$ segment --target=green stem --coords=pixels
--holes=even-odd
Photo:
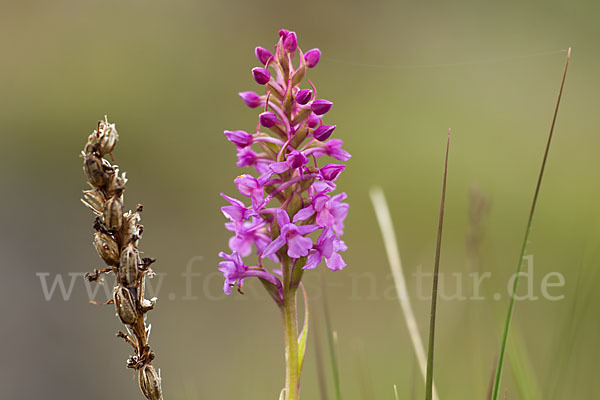
[[[298,338],[297,310],[296,299],[296,289],[288,290],[287,289],[284,294],[284,303],[281,309],[284,328],[285,354],[286,371],[285,386],[285,400],[299,400],[299,384],[300,374],[299,365]]]
[[[282,315],[284,334],[285,356],[286,373],[285,378],[285,400],[299,400],[299,386],[300,372],[299,361],[298,338],[297,306],[296,301],[296,295],[297,285],[293,285],[294,264],[290,258],[282,254],[283,290],[283,303],[280,307]]]

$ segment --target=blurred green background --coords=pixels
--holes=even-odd
[[[343,399],[392,399],[395,383],[402,399],[420,398],[423,392],[407,330],[393,291],[383,245],[367,192],[372,185],[383,186],[389,201],[412,297],[416,296],[415,270],[432,270],[446,130],[453,128],[442,263],[451,291],[451,273],[463,273],[465,293],[470,294],[467,275],[477,263],[466,243],[473,226],[469,219],[471,187],[485,195],[489,212],[481,219],[479,271],[493,273],[480,289],[485,301],[440,301],[435,376],[441,399],[482,399],[486,396],[507,303],[506,284],[515,269],[522,235],[555,102],[567,48],[573,46],[573,56],[529,249],[535,260],[534,288],[539,297],[542,277],[553,270],[564,274],[566,285],[551,292],[566,295],[562,301],[525,301],[517,304],[510,347],[518,350],[505,371],[503,385],[510,399],[527,398],[539,388],[541,399],[597,398],[598,394],[598,318],[599,172],[600,3],[592,1],[423,2],[413,1],[126,1],[1,1],[0,24],[0,105],[2,201],[0,304],[0,397],[4,399],[72,399],[143,398],[130,371],[123,367],[130,348],[113,335],[121,327],[111,306],[90,306],[82,280],[77,280],[69,302],[56,295],[46,302],[37,273],[85,272],[101,265],[91,244],[92,218],[78,200],[85,183],[79,152],[97,120],[108,114],[121,135],[114,157],[129,177],[126,205],[145,204],[143,250],[159,259],[154,269],[164,274],[157,308],[149,316],[166,399],[276,399],[283,384],[283,343],[278,312],[255,282],[248,282],[246,295],[222,296],[217,253],[228,245],[219,192],[234,193],[235,151],[221,133],[226,129],[254,129],[257,114],[243,105],[236,92],[260,89],[251,79],[254,46],[272,47],[281,27],[297,31],[302,49],[318,47],[324,52],[320,65],[309,73],[321,96],[336,103],[325,121],[337,124],[336,134],[353,155],[338,187],[348,193],[351,210],[346,224],[347,269],[333,273],[320,266],[326,283],[333,328],[337,333]],[[317,329],[325,347],[319,270],[305,275],[313,297],[314,322],[303,377],[303,399],[319,399],[314,345]],[[427,333],[429,301],[412,299],[423,338]],[[194,300],[187,300],[184,273],[190,259],[198,276],[191,281]],[[326,381],[333,399],[328,360],[325,356]]]

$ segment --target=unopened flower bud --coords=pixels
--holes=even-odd
[[[288,52],[293,53],[297,48],[298,47],[297,42],[297,38],[296,33],[292,31],[293,32],[288,32],[284,40],[284,47]]]
[[[321,176],[327,181],[335,181],[343,170],[345,169],[345,165],[333,164],[328,164],[326,165],[320,169]]]
[[[236,131],[225,131],[224,133],[228,140],[234,144],[239,148],[244,148],[252,144],[253,140],[253,135],[241,130]]]
[[[313,68],[319,63],[321,55],[321,51],[317,48],[315,48],[310,50],[305,53],[304,57],[307,67],[312,68]]]
[[[312,95],[312,90],[308,89],[302,89],[297,92],[296,97],[296,102],[301,105],[305,105],[309,102]]]
[[[331,135],[335,129],[337,127],[334,125],[320,125],[313,133],[313,137],[318,140],[320,141],[324,141],[328,139]]]
[[[277,124],[279,121],[276,114],[270,111],[262,112],[259,116],[259,121],[262,126],[266,128],[270,128]]]
[[[119,195],[115,195],[106,201],[104,209],[104,222],[108,230],[113,231],[117,231],[121,229],[123,222],[123,208],[121,200]]]
[[[237,94],[242,98],[242,99],[247,106],[251,108],[255,108],[261,105],[261,100],[259,95],[254,92],[250,91],[244,91],[246,92],[241,92]]]
[[[162,400],[161,378],[158,375],[153,365],[146,364],[140,371],[139,374],[139,385],[141,390],[148,400]]]
[[[273,56],[271,52],[267,49],[259,46],[255,48],[255,54],[258,59],[261,63],[261,64],[266,65],[267,61]]]
[[[256,67],[252,69],[252,74],[256,82],[261,85],[264,85],[269,82],[271,76],[269,71],[265,68],[260,67]]]
[[[123,324],[130,325],[134,324],[136,322],[137,318],[136,304],[135,299],[130,290],[124,287],[120,286],[115,289],[114,295],[114,301],[117,313]]]
[[[134,243],[129,243],[122,251],[121,257],[121,261],[118,270],[119,274],[120,283],[127,287],[135,286],[138,278],[138,266],[141,265],[141,260],[139,254],[139,250],[135,247]]]
[[[117,266],[119,262],[119,250],[118,246],[116,242],[111,236],[106,233],[100,232],[96,232],[94,236],[94,245],[99,255],[107,265],[112,266]]]
[[[313,101],[311,105],[311,109],[314,113],[318,115],[322,115],[328,112],[331,108],[333,104],[333,103],[327,100],[322,99],[318,99],[318,100]]]

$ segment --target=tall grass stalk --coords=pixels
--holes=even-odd
[[[526,253],[528,241],[532,226],[533,219],[547,160],[552,139],[559,108],[565,82],[571,53],[571,48],[569,48],[567,54],[565,65],[558,96],[549,133],[545,150],[533,198],[522,244],[521,251],[517,267],[516,277],[514,281],[502,338],[496,371],[493,390],[492,400],[497,400],[499,395],[502,373],[504,364],[504,360],[510,327],[514,310],[515,298],[518,287],[519,279],[523,264],[523,260]]]
[[[426,358],[423,344],[408,293],[396,237],[390,212],[383,190],[379,187],[373,187],[370,191],[371,200],[382,235],[387,256],[395,286],[398,298],[409,333],[417,361],[419,365],[424,381],[426,380]],[[437,400],[438,396],[433,384],[433,398]]]
[[[445,157],[440,208],[438,224],[437,240],[434,265],[434,269],[432,289],[432,296],[430,318],[430,325],[428,347],[427,374],[426,380],[425,395],[425,400],[432,400],[433,394],[433,378],[435,330],[438,284],[441,249],[443,225],[447,178],[448,162],[451,130],[448,130],[447,144]]]

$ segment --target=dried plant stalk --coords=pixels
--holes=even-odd
[[[138,205],[134,211],[123,212],[123,194],[127,180],[124,173],[119,175],[118,166],[112,165],[104,156],[111,155],[119,137],[114,124],[109,123],[106,116],[89,137],[82,153],[84,160],[83,168],[91,188],[85,191],[82,201],[93,213],[96,217],[94,225],[94,245],[99,255],[108,267],[86,274],[88,281],[99,281],[103,274],[113,272],[116,277],[113,298],[107,303],[115,305],[117,315],[126,327],[126,332],[119,331],[117,335],[133,347],[135,353],[127,361],[127,367],[135,370],[139,375],[139,387],[148,400],[162,400],[161,378],[152,364],[155,355],[150,349],[148,342],[150,328],[145,325],[146,313],[154,307],[156,299],[146,300],[144,293],[146,276],[151,277],[155,274],[149,266],[156,261],[152,258],[141,258],[138,246],[144,227],[139,224],[142,205]]]

